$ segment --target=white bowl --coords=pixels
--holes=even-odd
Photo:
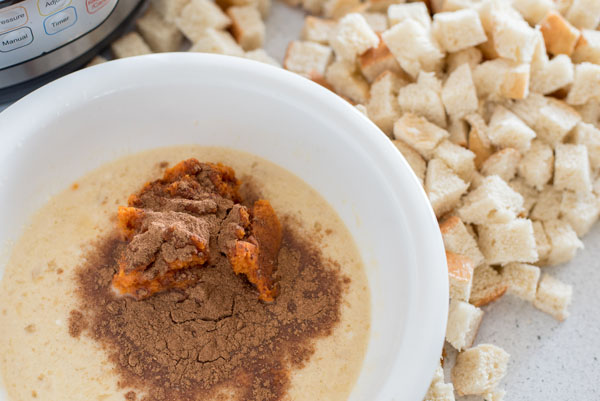
[[[337,211],[354,237],[366,266],[372,298],[372,332],[363,368],[350,398],[354,401],[422,401],[440,356],[446,325],[448,289],[445,255],[437,222],[424,192],[405,160],[378,128],[349,104],[320,86],[292,73],[256,62],[231,57],[199,54],[158,54],[115,61],[77,72],[43,87],[0,113],[0,242],[17,239],[28,216],[45,203],[49,196],[66,187],[84,173],[125,154],[156,147],[190,143],[229,147],[248,151],[286,168],[314,187]]]

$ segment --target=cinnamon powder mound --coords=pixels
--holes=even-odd
[[[238,191],[240,184],[231,168],[220,164],[202,163],[195,159],[187,159],[166,170],[162,178],[148,183],[140,191],[129,198],[129,207],[119,207],[118,224],[124,237],[129,243],[119,259],[119,271],[113,279],[113,286],[119,293],[141,299],[171,288],[182,288],[194,283],[197,277],[189,273],[188,268],[207,264],[213,254],[220,252],[228,256],[229,262],[236,273],[244,275],[257,287],[261,301],[272,302],[277,293],[277,287],[273,276],[276,270],[276,259],[281,243],[281,224],[268,200],[257,200],[251,208],[240,204],[241,198]]]
[[[184,273],[189,284],[172,288],[142,299],[115,295],[111,284],[124,254],[132,243],[118,231],[100,240],[85,258],[86,262],[77,272],[79,287],[79,309],[71,313],[70,325],[74,337],[85,335],[97,341],[106,351],[124,388],[134,388],[141,401],[212,400],[224,391],[233,392],[236,400],[253,401],[274,401],[282,399],[290,384],[290,375],[307,361],[314,351],[315,340],[331,334],[339,320],[343,292],[348,280],[339,273],[339,267],[321,255],[316,239],[300,231],[296,222],[286,219],[282,221],[279,253],[273,251],[274,243],[266,243],[269,268],[277,267],[278,296],[269,304],[260,300],[249,276],[236,274],[227,251],[236,240],[227,234],[227,218],[231,221],[241,209],[239,193],[225,179],[215,185],[207,176],[208,183],[224,191],[226,197],[214,200],[218,207],[191,214],[209,213],[220,228],[216,235],[209,235],[206,244],[209,256],[207,263],[187,266]],[[144,197],[134,197],[129,202],[133,207],[178,213],[189,212],[190,204],[180,200],[204,201],[194,198],[194,186],[199,180],[186,180],[186,184],[178,185],[172,197],[159,199],[143,191]],[[246,231],[240,240],[250,239]],[[263,230],[262,226],[256,229],[256,236]]]

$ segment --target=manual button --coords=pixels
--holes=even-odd
[[[28,27],[23,27],[0,35],[0,52],[9,52],[28,45],[33,42],[33,35],[32,30]]]
[[[48,17],[44,20],[44,27],[46,34],[51,35],[55,34],[68,28],[75,24],[77,20],[77,15],[76,11],[74,7],[69,7],[52,15]]]

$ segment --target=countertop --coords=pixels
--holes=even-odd
[[[509,295],[483,308],[485,315],[475,344],[492,343],[504,348],[511,356],[508,373],[500,385],[508,392],[505,401],[537,400],[552,401],[592,401],[600,399],[600,225],[596,225],[584,239],[585,248],[570,263],[559,266],[542,268],[542,272],[551,274],[574,287],[573,302],[569,310],[571,315],[565,322],[561,323],[534,308],[531,304]],[[298,38],[302,27],[304,13],[275,1],[267,23],[267,38],[266,51],[281,62],[289,41]],[[446,367],[446,380],[450,380],[450,370],[456,353],[446,344],[447,360]],[[458,400],[469,401],[481,400],[480,397],[465,397]],[[1,112],[7,105],[0,105]]]

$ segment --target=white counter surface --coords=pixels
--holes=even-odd
[[[571,315],[563,324],[539,311],[530,304],[509,295],[494,303],[483,308],[486,313],[475,343],[491,343],[500,346],[511,354],[508,373],[501,385],[507,392],[506,401],[600,401],[600,226],[596,225],[592,231],[584,238],[585,250],[579,252],[576,258],[567,265],[543,268],[541,273],[548,273],[574,286],[573,303],[570,308]],[[303,13],[276,1],[267,23],[267,51],[281,62],[288,42],[299,37],[303,21]],[[450,370],[456,353],[447,345],[446,379],[450,379]],[[464,397],[464,401],[480,401],[480,397]],[[8,105],[0,105],[1,111]]]

